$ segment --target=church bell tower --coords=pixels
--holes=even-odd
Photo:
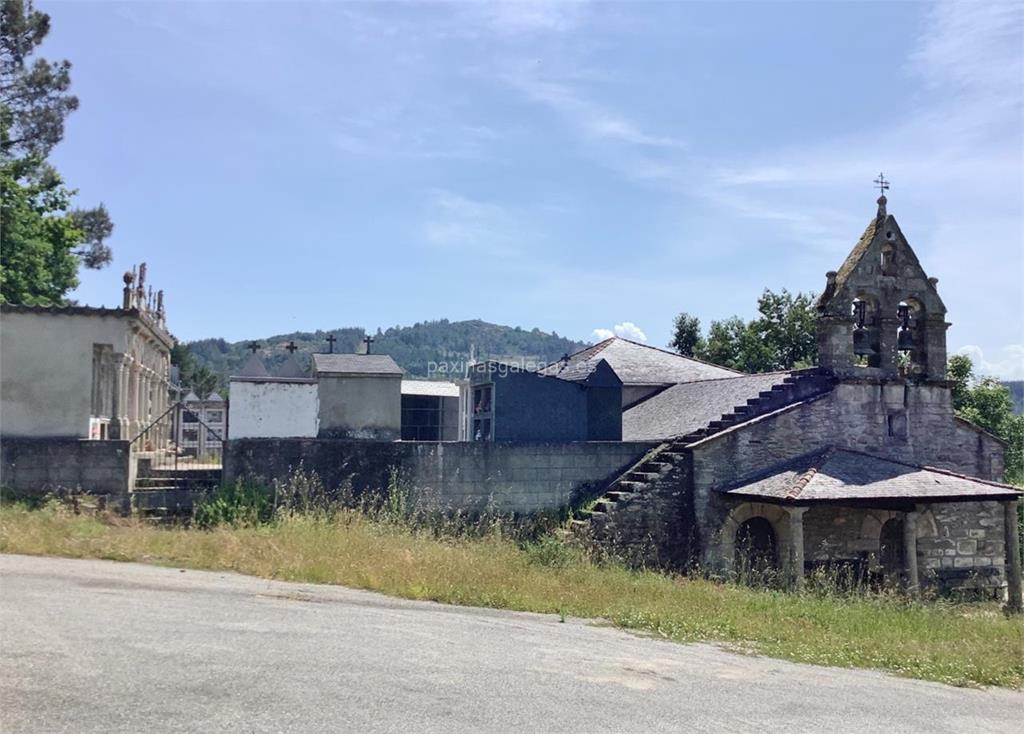
[[[837,377],[857,377],[907,380],[917,382],[945,380],[946,367],[946,309],[937,291],[937,279],[928,277],[892,215],[886,211],[888,183],[881,174],[876,182],[881,190],[877,213],[856,245],[838,270],[827,273],[826,287],[818,301],[817,331],[820,367],[830,369]]]

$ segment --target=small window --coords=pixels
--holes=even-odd
[[[898,412],[887,414],[887,433],[890,438],[899,439],[907,439],[908,427],[907,416],[905,411]]]
[[[212,423],[223,423],[223,411],[218,409],[219,410],[208,410],[206,413],[206,418],[207,422]]]

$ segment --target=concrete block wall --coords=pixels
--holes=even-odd
[[[388,486],[390,471],[397,471],[417,503],[444,511],[459,510],[470,512],[487,510],[504,513],[526,513],[563,508],[598,490],[651,448],[652,444],[639,442],[498,443],[480,442],[394,442],[333,439],[229,439],[225,449],[224,479],[228,481],[243,477],[281,479],[300,466],[319,475],[329,489],[350,482],[355,494],[380,491]]]
[[[99,441],[59,438],[1,438],[0,443],[0,486],[18,493],[38,495],[62,489],[78,489],[90,494],[111,496],[123,501],[127,498],[131,481],[129,442],[120,440]]]

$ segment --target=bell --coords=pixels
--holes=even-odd
[[[869,330],[865,328],[856,328],[853,333],[854,341],[854,353],[858,356],[871,356],[876,355],[877,351],[871,342],[871,335]]]
[[[913,331],[908,328],[903,328],[898,333],[898,341],[897,348],[901,351],[912,351],[915,347]]]

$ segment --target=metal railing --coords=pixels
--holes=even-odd
[[[222,428],[214,428],[201,418],[197,411],[187,407],[185,403],[179,402],[174,404],[137,434],[130,442],[131,450],[139,461],[140,468],[147,465],[149,469],[168,470],[221,470],[223,461],[223,446],[226,436]]]

